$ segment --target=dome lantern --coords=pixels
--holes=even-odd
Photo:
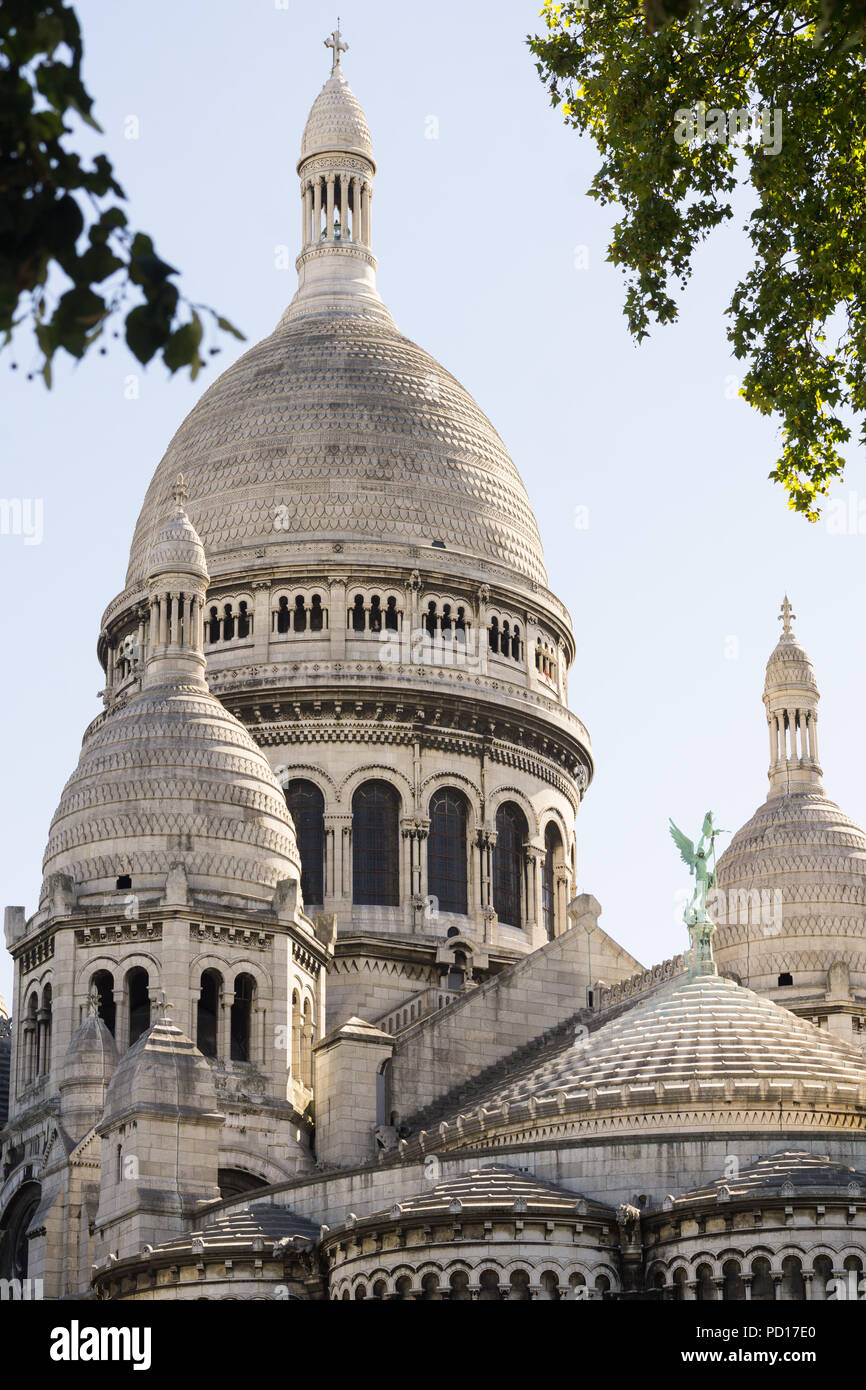
[[[371,138],[364,113],[341,69],[341,55],[348,50],[338,26],[324,44],[332,50],[332,70],[309,114],[303,137],[298,168],[302,206],[301,252],[296,263],[299,275],[299,291],[285,317],[294,318],[322,309],[372,307],[387,314],[375,286],[376,262],[371,249],[371,202],[375,169]]]
[[[147,577],[150,611],[150,638],[144,678],[144,686],[160,685],[170,680],[184,679],[205,688],[204,674],[203,611],[209,577],[202,543],[186,514],[184,505],[189,496],[182,473],[174,486],[174,508],[171,516],[159,533],[150,552]]]
[[[794,614],[786,594],[779,617],[783,624],[781,637],[768,662],[763,696],[770,735],[769,799],[793,791],[822,790],[822,771],[818,759],[817,730],[819,691],[810,659],[796,638],[791,625]]]

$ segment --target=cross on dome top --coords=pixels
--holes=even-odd
[[[341,53],[348,51],[348,44],[342,41],[342,37],[339,25],[339,16],[337,22],[337,27],[333,32],[324,42],[324,46],[329,47],[332,51],[332,75],[341,69]]]
[[[792,634],[791,620],[797,616],[793,612],[792,607],[786,594],[784,597],[780,613],[778,616],[783,623],[783,635],[788,636]]]

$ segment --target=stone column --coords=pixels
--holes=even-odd
[[[335,175],[331,173],[326,176],[326,239],[328,243],[333,242],[334,198],[334,187]]]
[[[303,224],[302,247],[303,248],[309,245],[312,239],[311,234],[312,206],[311,186],[309,182],[305,182],[303,194]]]
[[[368,231],[369,213],[369,191],[367,181],[363,179],[359,181],[359,189],[361,220],[360,221],[360,241],[365,245],[369,246],[369,235]]]
[[[265,663],[268,659],[271,621],[270,614],[270,583],[265,581],[254,581],[252,585],[253,595],[253,643],[252,660],[256,663]]]
[[[340,217],[341,241],[347,240],[347,234],[349,219],[348,200],[349,174],[340,174]]]
[[[322,194],[321,182],[321,178],[316,176],[313,193],[313,234],[312,238],[314,245],[319,242],[321,235]]]
[[[172,593],[170,596],[171,609],[170,618],[170,644],[175,647],[180,645],[181,601],[182,597],[180,593]]]
[[[546,938],[543,929],[543,913],[541,909],[541,874],[539,870],[540,863],[544,856],[544,848],[536,845],[527,845],[524,850],[524,870],[526,901],[526,918],[525,925],[533,940],[533,945],[541,945]]]
[[[345,658],[347,634],[347,606],[346,583],[342,578],[330,581],[328,602],[329,606],[329,643],[331,660],[341,661]]]

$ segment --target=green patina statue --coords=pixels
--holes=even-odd
[[[692,896],[684,910],[683,919],[689,931],[695,961],[712,963],[711,939],[715,926],[707,911],[707,901],[709,892],[716,887],[715,858],[715,839],[725,832],[714,827],[712,811],[705,815],[697,846],[670,820],[670,833],[695,880]]]

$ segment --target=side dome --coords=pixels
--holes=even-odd
[[[818,686],[810,658],[792,631],[792,608],[786,597],[782,606],[783,633],[768,662],[763,696],[770,737],[769,789],[767,799],[736,834],[718,862],[715,955],[721,969],[804,1016],[822,1020],[837,1035],[862,1044],[865,1038],[858,1021],[866,1001],[866,833],[825,794],[818,750]]]
[[[300,862],[291,814],[268,762],[244,726],[209,691],[204,678],[203,611],[208,574],[200,539],[184,513],[185,485],[181,477],[174,483],[174,512],[150,551],[147,573],[151,621],[143,684],[138,693],[97,720],[85,736],[78,766],[65,787],[53,819],[43,863],[42,903],[47,903],[54,875],[72,878],[78,903],[98,902],[121,889],[148,900],[160,899],[168,891],[228,906],[271,906],[275,886],[284,879],[300,883]],[[178,869],[187,882],[167,884],[168,876]]]
[[[781,1109],[788,1132],[860,1129],[866,1094],[866,1066],[862,1052],[731,980],[690,969],[635,1000],[625,1013],[552,1049],[539,1060],[525,1062],[481,1094],[473,1095],[470,1113],[444,1107],[423,1112],[425,1152],[435,1145],[437,1151],[541,1142],[609,1133],[619,1137],[632,1122],[643,1133],[669,1133],[681,1139],[685,1124],[728,1133],[781,1123]]]
[[[73,877],[79,902],[95,901],[117,892],[117,879],[128,875],[133,893],[161,897],[170,870],[182,863],[193,895],[216,903],[269,905],[278,880],[300,878],[300,863],[291,819],[284,797],[265,758],[243,726],[209,692],[159,688],[148,689],[102,721],[85,740],[77,768],[66,785],[52,823],[43,863],[44,879],[58,872]]]

